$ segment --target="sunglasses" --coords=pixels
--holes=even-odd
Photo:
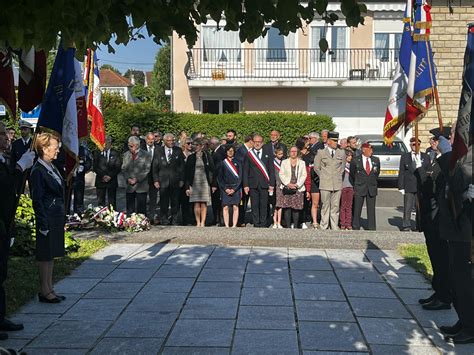
[[[192,143],[190,142],[188,142],[184,144],[188,145],[192,145]]]

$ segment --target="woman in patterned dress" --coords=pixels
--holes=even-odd
[[[196,139],[194,142],[194,153],[189,156],[186,161],[185,172],[185,177],[186,195],[189,196],[189,202],[194,204],[194,211],[197,227],[204,227],[207,213],[207,206],[211,201],[211,186],[213,191],[216,190],[214,178],[214,167],[213,160],[209,153],[203,150],[203,144],[202,139]]]

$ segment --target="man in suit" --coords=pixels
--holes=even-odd
[[[458,318],[457,322],[452,326],[440,326],[440,330],[445,334],[447,340],[456,344],[474,343],[474,285],[472,259],[473,227],[474,190],[473,177],[473,160],[472,143],[474,139],[474,128],[471,121],[471,128],[469,134],[469,144],[466,155],[458,160],[452,171],[450,165],[453,158],[449,142],[445,137],[440,136],[438,148],[443,155],[437,159],[446,183],[446,187],[440,197],[440,234],[442,238],[448,241],[449,249],[449,260],[453,302]]]
[[[361,155],[361,151],[358,147],[357,138],[353,136],[349,136],[347,139],[347,143],[349,148],[353,151],[353,156],[356,157],[360,155]]]
[[[15,167],[17,162],[25,152],[29,150],[31,146],[31,138],[32,130],[33,126],[28,122],[24,120],[19,120],[19,126],[21,133],[21,138],[14,141],[11,145],[11,157],[10,161],[11,167]]]
[[[111,205],[117,211],[116,196],[118,184],[118,179],[117,177],[121,170],[122,161],[119,152],[112,148],[111,149],[112,139],[110,136],[106,136],[105,143],[105,149],[101,152],[98,150],[94,152],[93,165],[93,170],[96,174],[95,184],[98,203],[99,206],[106,206]],[[107,204],[106,201],[106,194],[107,196]]]
[[[324,150],[319,150],[314,161],[314,170],[320,178],[320,190],[322,206],[321,211],[321,219],[320,226],[322,230],[330,228],[334,230],[339,230],[339,213],[340,199],[342,188],[342,179],[345,166],[346,156],[344,151],[338,148],[339,132],[328,132],[327,146]]]
[[[410,142],[411,152],[403,154],[400,158],[400,163],[398,181],[398,188],[404,197],[404,213],[403,218],[402,231],[411,231],[411,213],[415,205],[417,197],[418,187],[417,177],[415,174],[415,170],[422,166],[426,171],[429,167],[430,163],[430,158],[426,153],[416,152],[416,147],[417,145],[415,137],[411,137]],[[418,144],[420,144],[421,140],[418,140]]]
[[[315,155],[317,154],[318,150],[323,149],[324,149],[324,145],[320,142],[320,138],[319,133],[315,132],[311,132],[308,136],[310,145],[310,148],[311,152]]]
[[[253,148],[254,144],[252,135],[249,135],[244,138],[244,144],[237,148],[235,155],[235,159],[242,167],[247,156],[249,151]],[[243,194],[241,202],[239,206],[239,215],[238,226],[245,226],[245,216],[248,204],[249,198],[248,194]]]
[[[149,206],[147,215],[150,221],[154,224],[158,221],[156,207],[157,207],[157,203],[158,189],[155,187],[153,179],[153,170],[151,166],[148,176],[149,189],[148,194],[149,202]],[[154,160],[155,153],[160,147],[155,145],[155,137],[153,133],[149,132],[145,137],[146,146],[146,150],[151,157],[152,162]]]
[[[263,137],[255,134],[253,138],[254,146],[248,153],[243,164],[243,185],[245,194],[249,195],[251,200],[253,221],[254,227],[262,228],[267,226],[268,206],[268,200],[269,194],[274,194],[275,179],[273,161],[273,156],[263,151]]]
[[[154,134],[154,142],[155,146],[163,146],[162,137],[162,133],[159,131],[155,131]]]
[[[377,191],[377,181],[380,171],[380,161],[378,157],[374,157],[372,147],[369,143],[364,143],[362,146],[362,154],[352,159],[350,166],[350,179],[354,189],[354,201],[353,222],[352,226],[354,230],[360,230],[360,220],[362,208],[364,203],[364,199],[366,200],[368,224],[368,230],[376,230],[376,216],[375,211]]]
[[[5,125],[0,121],[0,188],[2,192],[2,197],[0,200],[0,340],[4,340],[8,339],[8,334],[2,332],[9,331],[17,331],[23,329],[23,325],[13,323],[6,318],[6,297],[3,285],[7,277],[8,256],[11,243],[11,238],[14,237],[14,227],[10,224],[13,222],[16,209],[16,203],[18,188],[22,180],[22,173],[33,165],[33,161],[35,156],[34,152],[26,152],[17,162],[14,169],[6,160],[4,154],[10,150],[10,143]]]
[[[152,165],[154,186],[159,189],[160,197],[160,210],[161,224],[177,224],[177,216],[180,190],[184,184],[184,156],[182,150],[175,146],[175,138],[173,134],[169,133],[164,135],[164,146],[156,149]],[[170,204],[171,206],[171,214],[168,215]]]
[[[146,147],[145,148],[146,145],[145,140],[140,137],[140,128],[137,124],[133,124],[130,128],[130,133],[129,137],[131,136],[135,136],[139,138],[140,142],[140,149],[145,149]],[[129,151],[128,142],[128,137],[127,139],[124,143],[123,149],[123,153],[124,153]]]
[[[329,130],[325,129],[321,131],[321,142],[325,149],[328,145],[328,139],[330,139],[329,136]]]
[[[82,142],[79,147],[79,164],[74,173],[73,180],[73,194],[74,198],[73,205],[73,209],[74,213],[81,215],[84,211],[84,204],[85,182],[85,175],[91,170],[92,166],[92,158],[86,142]]]
[[[279,131],[275,130],[272,130],[270,134],[270,142],[267,143],[263,146],[263,150],[269,155],[274,156],[275,149],[279,148],[282,149],[283,153],[283,159],[286,159],[288,154],[288,150],[285,144],[281,143],[280,140],[281,136]]]

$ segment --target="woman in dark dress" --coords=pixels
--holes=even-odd
[[[39,301],[49,303],[58,303],[66,297],[57,295],[53,288],[53,268],[54,258],[64,256],[64,227],[65,223],[64,188],[65,184],[61,175],[52,162],[57,158],[60,146],[59,139],[55,136],[49,133],[42,133],[37,136],[35,142],[35,148],[38,154],[38,160],[32,168],[30,177],[33,206],[36,218],[36,258],[39,266],[40,286]]]
[[[223,216],[225,227],[230,227],[230,217],[229,209],[232,205],[232,228],[238,227],[237,225],[239,214],[239,205],[241,200],[242,176],[242,166],[235,158],[234,160],[235,149],[233,145],[226,145],[225,148],[226,157],[220,166],[218,177],[218,183],[221,193],[221,201],[223,208]]]

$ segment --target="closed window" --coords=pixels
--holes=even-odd
[[[224,31],[223,29],[217,30],[217,27],[213,26],[203,26],[201,30],[203,53],[203,61],[208,62],[241,62],[241,41],[240,43],[238,32],[234,31]]]
[[[265,37],[261,37],[256,40],[257,56],[257,62],[294,62],[296,58],[295,47],[295,33],[290,33],[286,36],[280,35],[280,31],[274,27],[268,26],[268,31]]]
[[[201,99],[201,109],[202,113],[220,114],[225,113],[236,113],[240,111],[240,99]]]
[[[375,46],[376,58],[383,62],[393,61],[398,59],[401,41],[402,37],[402,33],[375,33]],[[394,49],[393,53],[392,55],[390,49]]]

